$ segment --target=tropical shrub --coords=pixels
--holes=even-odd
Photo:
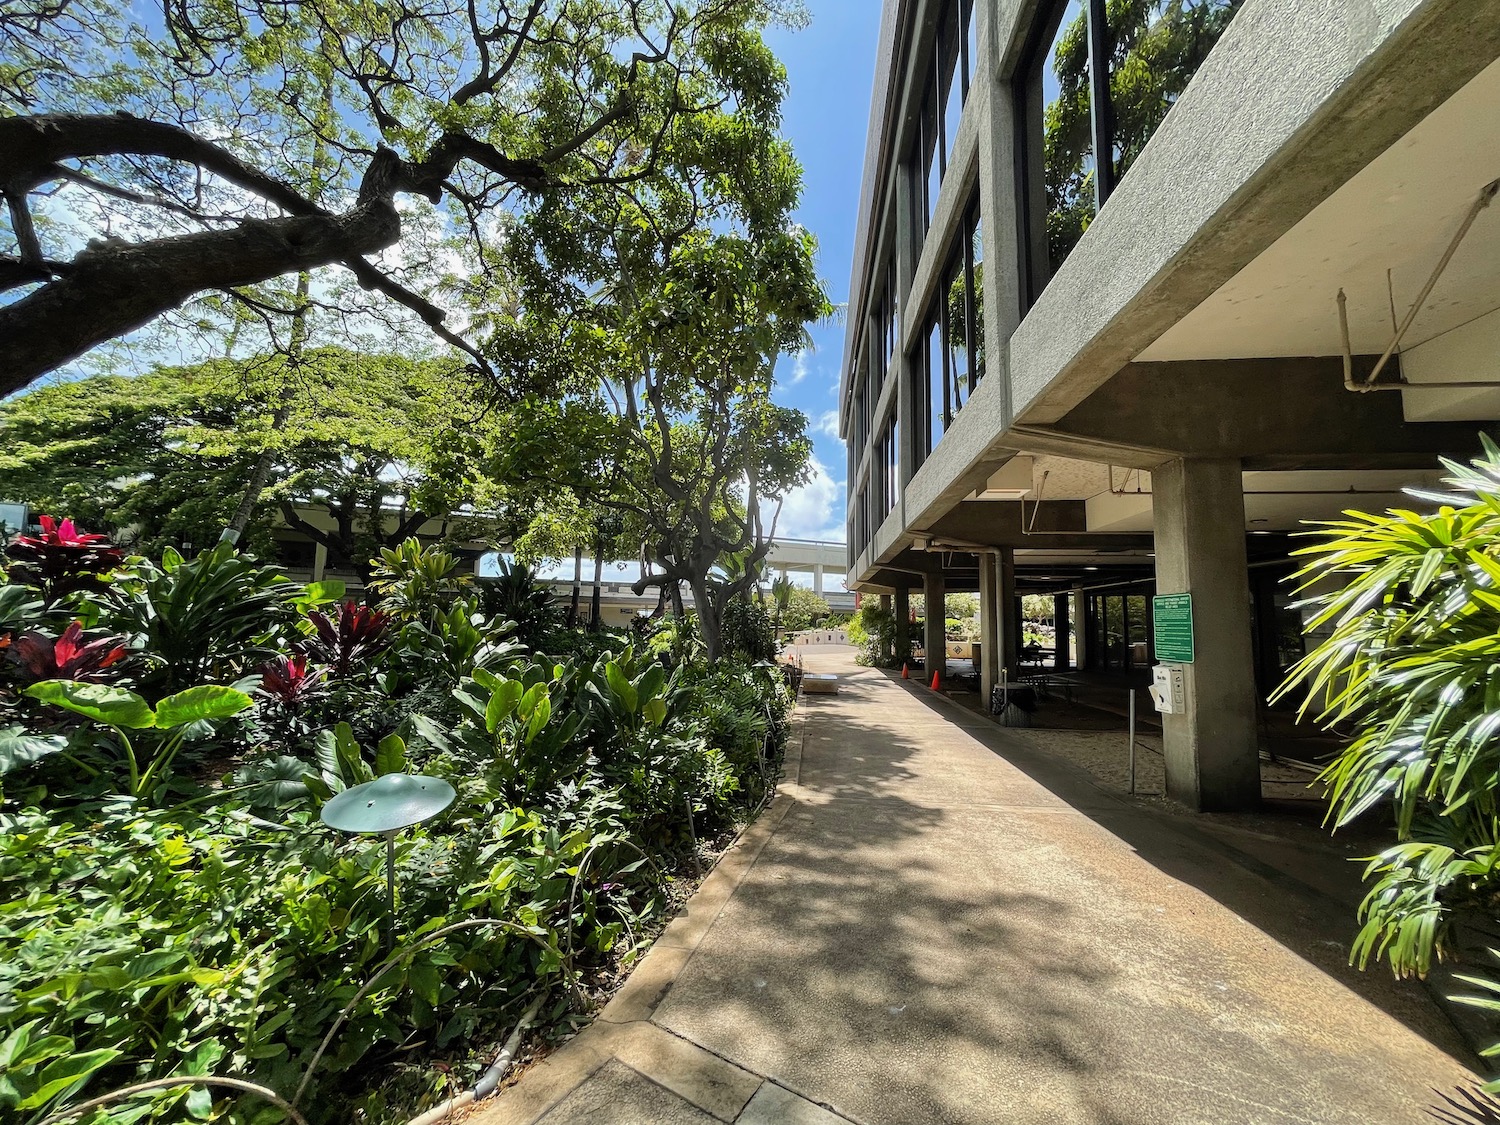
[[[779,651],[771,617],[763,602],[742,594],[731,599],[723,606],[721,628],[722,650],[753,662],[773,660]]]
[[[547,584],[526,564],[498,555],[499,576],[479,582],[480,606],[486,613],[514,622],[516,639],[528,647],[535,648],[549,632],[560,623],[561,613]]]
[[[850,643],[862,649],[855,659],[862,664],[879,667],[892,665],[891,655],[895,646],[895,616],[893,611],[882,608],[878,599],[864,598],[847,625],[847,632]]]
[[[401,1121],[453,1089],[433,1060],[466,1076],[479,1071],[484,1048],[541,992],[551,996],[547,1017],[568,1029],[597,978],[613,980],[643,949],[702,837],[730,829],[766,797],[785,743],[788,697],[767,669],[725,658],[710,669],[678,625],[664,646],[599,632],[562,662],[513,641],[513,624],[481,612],[472,596],[432,585],[444,567],[421,550],[397,552],[377,607],[343,601],[336,584],[296,585],[223,545],[194,558],[133,559],[51,599],[41,585],[0,585],[0,784],[0,882],[11,892],[0,903],[0,1118],[30,1122],[101,1092],[168,1075],[234,1076],[293,1098],[310,1121]],[[361,995],[387,960],[382,849],[366,838],[335,835],[318,820],[325,799],[384,773],[418,771],[449,779],[459,795],[446,815],[400,835],[397,960]],[[83,1119],[92,1122],[182,1118],[268,1124],[280,1116],[252,1095],[214,1087],[151,1090]],[[22,581],[49,581],[20,567]]]
[[[1358,912],[1362,925],[1351,956],[1361,966],[1384,957],[1398,976],[1426,975],[1436,960],[1454,954],[1451,940],[1455,919],[1470,911],[1495,919],[1500,895],[1500,675],[1500,448],[1486,436],[1483,456],[1468,466],[1446,461],[1452,493],[1416,495],[1438,506],[1433,514],[1394,509],[1382,517],[1355,512],[1316,531],[1318,542],[1297,552],[1309,560],[1299,576],[1311,613],[1306,628],[1328,634],[1292,671],[1278,693],[1305,692],[1304,712],[1354,733],[1322,776],[1330,792],[1329,820],[1338,828],[1376,810],[1392,817],[1397,842],[1368,862],[1369,891]]]

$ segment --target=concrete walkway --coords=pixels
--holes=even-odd
[[[1114,798],[952,702],[853,664],[848,651],[808,655],[808,668],[844,674],[841,694],[803,702],[800,763],[793,753],[781,797],[723,862],[593,1026],[468,1120],[484,1125],[701,1123],[917,1125],[928,1122],[1135,1125],[1195,1123],[1396,1125],[1454,1112],[1444,1097],[1474,1082],[1465,1048],[1419,986],[1395,984],[1383,968],[1361,975],[1342,967],[1354,928],[1349,888],[1287,874],[1306,861],[1297,844],[1244,826],[1204,831],[1204,821]]]

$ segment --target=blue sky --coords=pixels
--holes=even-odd
[[[773,29],[767,39],[787,69],[790,89],[784,105],[784,130],[804,168],[804,196],[797,219],[819,238],[819,271],[835,304],[847,302],[881,9],[876,0],[808,0],[813,22],[799,33]],[[844,344],[844,327],[833,323],[812,329],[816,350],[798,357],[782,357],[777,368],[777,401],[807,413],[819,470],[810,484],[787,499],[778,531],[779,536],[844,540],[845,451],[836,428],[837,387]]]

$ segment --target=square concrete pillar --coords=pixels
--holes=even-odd
[[[909,590],[902,585],[895,589],[893,600],[894,604],[893,611],[895,619],[895,655],[898,662],[904,663],[910,658],[910,605]]]
[[[923,644],[926,656],[924,679],[930,684],[934,673],[938,674],[940,687],[946,682],[945,581],[941,574],[929,574],[924,576],[924,593],[925,627]]]
[[[1190,592],[1194,635],[1194,663],[1184,665],[1185,714],[1162,715],[1167,792],[1171,798],[1199,811],[1230,811],[1254,808],[1260,801],[1257,713],[1241,464],[1237,459],[1173,460],[1153,470],[1153,513],[1158,594]]]
[[[891,594],[880,594],[880,608],[883,614],[893,614],[893,603]],[[890,646],[882,648],[880,655],[883,661],[889,661],[893,655],[894,643],[894,635]]]
[[[995,561],[996,573],[996,594],[1001,660],[1010,680],[1017,680],[1019,673],[1019,653],[1021,641],[1021,611],[1016,589],[1014,550],[1008,547],[999,548]]]
[[[820,564],[815,564],[813,572],[813,591],[816,596],[822,597],[824,590],[824,567]],[[883,596],[883,601],[888,600],[888,596]]]
[[[1054,669],[1059,672],[1067,671],[1070,665],[1069,652],[1069,621],[1070,597],[1066,594],[1056,594],[1054,598]]]
[[[981,699],[987,708],[995,684],[999,683],[1001,663],[1000,618],[997,594],[999,582],[996,556],[989,554],[979,554],[979,598]]]

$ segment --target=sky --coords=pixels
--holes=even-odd
[[[834,305],[847,303],[881,10],[876,0],[807,0],[813,22],[798,33],[774,28],[766,38],[787,69],[790,90],[783,105],[784,131],[804,169],[804,193],[797,220],[819,239],[818,269]],[[814,351],[779,359],[775,401],[804,411],[814,443],[815,474],[810,482],[787,498],[777,530],[778,537],[845,540],[845,450],[837,435],[837,390],[844,345],[844,326],[837,322],[812,327]]]

